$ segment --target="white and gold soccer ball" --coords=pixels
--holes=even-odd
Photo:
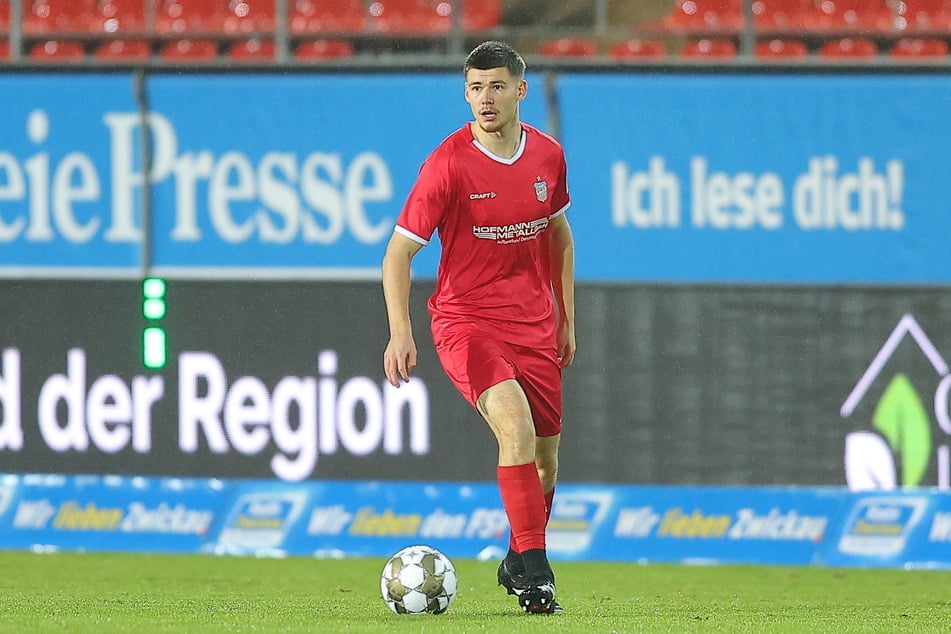
[[[398,614],[440,614],[447,610],[455,598],[457,591],[457,577],[455,569],[449,558],[434,548],[424,545],[414,545],[402,549],[389,559],[383,569],[381,579],[381,594],[389,609]]]

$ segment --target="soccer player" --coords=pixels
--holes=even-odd
[[[572,234],[565,213],[570,204],[563,148],[553,138],[520,121],[519,104],[526,94],[525,62],[507,43],[487,41],[473,49],[464,63],[464,95],[475,118],[448,136],[425,160],[396,224],[381,266],[390,337],[384,352],[384,368],[388,380],[394,387],[407,380],[418,359],[409,313],[411,260],[438,229],[442,247],[436,289],[428,304],[435,347],[444,370],[461,393],[486,421],[498,442],[497,478],[502,501],[511,527],[510,551],[499,566],[498,580],[528,613],[553,613],[561,609],[555,600],[555,578],[547,557],[545,533],[554,494],[562,419],[562,370],[570,365],[575,353],[574,304],[574,250]]]

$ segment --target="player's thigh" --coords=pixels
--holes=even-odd
[[[524,443],[534,438],[534,430],[529,402],[520,384],[515,379],[507,379],[485,389],[479,396],[477,400],[477,407],[492,429],[497,438]]]

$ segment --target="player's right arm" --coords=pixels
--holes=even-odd
[[[395,231],[388,244],[382,265],[382,281],[390,334],[389,341],[384,352],[384,370],[390,384],[398,388],[401,381],[408,382],[410,373],[417,363],[417,351],[413,335],[409,309],[412,259],[423,245]]]

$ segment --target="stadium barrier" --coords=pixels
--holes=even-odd
[[[496,559],[503,556],[508,546],[508,524],[494,485],[485,483],[405,482],[312,482],[292,484],[268,480],[186,479],[104,476],[8,475],[0,477],[0,541],[4,547],[49,552],[64,550],[152,551],[264,556],[385,557],[412,543],[427,543],[454,557]],[[706,564],[725,563],[925,568],[951,568],[951,495],[926,489],[900,492],[848,493],[839,488],[797,487],[648,487],[609,485],[563,485],[557,492],[548,531],[549,552],[553,559]]]

